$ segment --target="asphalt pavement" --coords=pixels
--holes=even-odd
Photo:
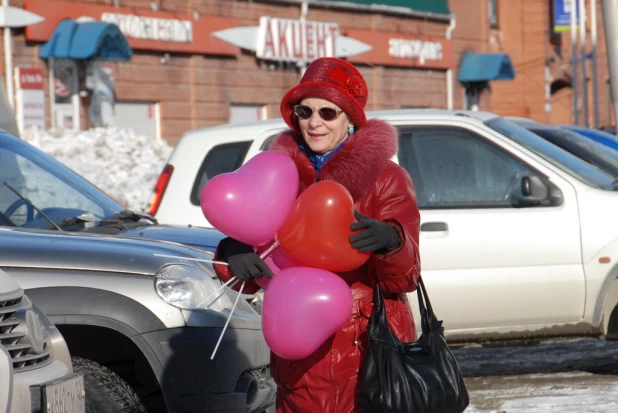
[[[593,339],[578,339],[576,340],[555,340],[528,346],[483,347],[473,346],[453,350],[463,372],[471,401],[467,413],[618,413],[618,343]]]

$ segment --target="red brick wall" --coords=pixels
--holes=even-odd
[[[236,57],[172,54],[166,63],[160,63],[164,53],[136,51],[132,61],[114,64],[114,73],[118,100],[158,102],[160,106],[162,136],[173,144],[188,130],[228,122],[230,104],[266,104],[268,118],[279,117],[279,102],[284,93],[299,81],[300,74],[293,64],[272,64],[256,59],[252,53],[244,52]],[[552,50],[549,40],[549,0],[499,0],[499,27],[489,28],[487,0],[451,0],[450,7],[457,19],[456,29],[452,32],[456,66],[466,51],[508,53],[515,67],[517,77],[512,81],[494,81],[481,97],[480,108],[504,115],[524,116],[539,120],[560,123],[571,123],[571,88],[563,89],[545,102],[545,63]],[[408,107],[446,107],[446,75],[444,71],[372,66],[368,64],[358,66],[369,86],[368,110]],[[448,21],[436,21],[406,16],[310,6],[307,20],[336,21],[342,28],[369,29],[443,37],[448,25]],[[300,15],[300,4],[239,0],[155,0],[160,10],[239,18],[240,25],[257,26],[260,15],[297,19]],[[37,67],[47,73],[46,63],[38,58],[39,45],[25,42],[23,30],[13,30],[14,66]],[[601,124],[610,123],[605,85],[608,77],[599,1],[599,103]],[[457,81],[457,68],[454,69],[454,108],[463,108],[463,90]],[[568,32],[564,36],[559,65],[568,66],[571,52]],[[119,0],[121,7],[150,8],[151,0]],[[111,0],[68,0],[78,2],[114,6]],[[11,6],[23,6],[23,0],[11,0]],[[551,113],[545,113],[545,103],[552,103]]]
[[[236,58],[211,56],[172,54],[165,64],[161,63],[162,53],[135,51],[132,61],[113,64],[117,98],[121,100],[158,102],[160,106],[162,136],[174,145],[184,132],[196,128],[217,125],[228,121],[230,104],[255,104],[266,105],[268,118],[279,117],[279,105],[281,97],[300,80],[300,73],[293,63],[271,64],[256,59],[252,53],[244,52]],[[358,68],[366,78],[369,88],[368,110],[420,106],[446,108],[445,71],[434,71],[376,67],[362,65]],[[300,17],[300,4],[295,4],[240,0],[195,1],[177,0],[158,0],[159,10],[240,18],[240,25],[257,26],[260,15],[296,19]],[[310,7],[306,19],[337,22],[342,28],[373,29],[443,37],[448,22],[424,20],[408,16],[386,15],[364,12]],[[23,34],[15,35],[15,65],[38,67],[47,73],[45,64],[38,56],[38,44],[25,44]],[[120,0],[120,7],[150,8],[151,0]],[[109,0],[74,0],[78,2],[113,5]]]
[[[540,121],[554,123],[572,123],[572,91],[570,87],[565,88],[546,98],[545,93],[546,82],[570,78],[571,70],[570,62],[572,58],[570,32],[562,34],[562,45],[557,56],[552,54],[553,47],[550,43],[550,0],[500,0],[498,6],[498,28],[489,28],[487,0],[451,0],[450,7],[457,17],[457,27],[453,33],[456,53],[460,56],[467,50],[478,52],[503,52],[509,55],[515,68],[516,76],[513,81],[495,81],[490,83],[490,90],[483,93],[480,109],[494,112],[503,115],[528,117]],[[615,123],[608,108],[607,80],[609,79],[600,0],[597,4],[598,44],[598,82],[599,122],[601,126]],[[592,107],[592,65],[587,61],[587,73],[589,116],[589,125],[593,122]],[[547,81],[545,73],[546,63],[550,57],[557,57],[556,63],[551,64],[551,76]],[[461,98],[461,89],[458,85],[456,95],[456,107],[462,107]],[[580,124],[583,123],[582,102],[581,96],[579,102]],[[588,10],[587,30],[590,34],[590,10]],[[591,41],[588,35],[587,52],[591,51]],[[550,111],[546,113],[545,106],[546,102],[552,105]],[[578,76],[582,76],[580,67]]]

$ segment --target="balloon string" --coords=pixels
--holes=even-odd
[[[202,304],[206,302],[214,296],[218,294],[222,291],[225,292],[227,288],[230,288],[234,286],[239,280],[234,276],[234,277],[230,278],[227,282],[220,287],[213,293],[205,299],[200,302],[196,307],[199,308]],[[221,294],[205,307],[209,308],[216,300],[220,298],[223,294]]]
[[[234,311],[242,294],[245,284],[245,282],[243,281],[240,289],[237,295],[236,299],[225,324],[215,347],[211,356],[211,360],[213,360],[216,353],[226,330],[232,317]]]
[[[276,237],[275,240],[273,244],[265,251],[260,255],[260,258],[263,259],[271,253],[274,249],[280,245],[278,240]]]
[[[223,291],[218,296],[205,306],[205,308],[210,308],[210,306],[214,304],[220,297],[222,297],[227,290],[234,287],[241,280],[237,279],[235,281],[228,286],[226,287],[227,286],[220,287],[219,291],[220,290],[223,289]]]
[[[205,262],[214,264],[218,264],[228,266],[229,264],[223,261],[209,260],[194,258],[178,256],[167,255],[163,254],[156,254],[155,252],[154,256],[156,256],[170,258],[180,259],[192,261]]]

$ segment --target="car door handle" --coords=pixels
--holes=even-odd
[[[421,231],[426,232],[441,232],[448,231],[448,224],[444,222],[426,222],[428,223],[423,223],[420,228]]]

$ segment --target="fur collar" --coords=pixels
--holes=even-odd
[[[319,180],[333,180],[347,188],[355,203],[368,194],[382,171],[387,165],[391,157],[395,155],[398,149],[397,130],[385,121],[374,119],[368,121],[366,125],[350,137],[342,149],[331,157],[321,169]],[[289,156],[295,163],[298,169],[300,178],[299,194],[316,181],[316,173],[307,156],[298,146],[304,142],[302,136],[292,130],[287,130],[276,138],[270,149],[281,152]]]

